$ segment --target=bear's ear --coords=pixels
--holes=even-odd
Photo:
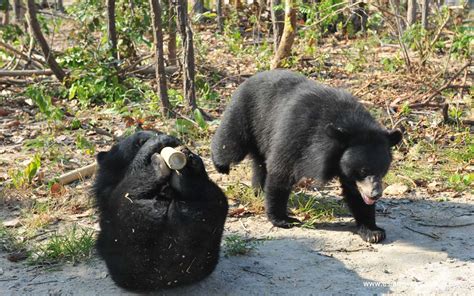
[[[343,143],[347,142],[349,135],[349,133],[344,129],[343,128],[334,126],[331,122],[330,124],[326,125],[325,131],[327,135],[331,138],[335,139]]]
[[[391,147],[397,145],[402,139],[402,133],[399,129],[395,129],[388,132],[388,137],[389,143]]]
[[[99,152],[97,155],[97,161],[100,165],[103,162],[107,154],[107,152]]]

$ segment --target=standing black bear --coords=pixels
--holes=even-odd
[[[160,172],[152,157],[153,153],[159,153],[164,146],[177,147],[180,143],[176,138],[150,131],[142,131],[126,138],[106,152],[99,153],[97,157],[99,167],[94,187],[94,191],[100,214],[100,231],[97,243],[98,252],[105,261],[112,278],[119,286],[131,290],[140,290],[145,291],[195,282],[209,275],[214,269],[218,261],[221,238],[228,208],[227,199],[219,187],[209,179],[200,157],[186,149],[182,150],[188,161],[185,167],[177,172],[173,171],[167,176]]]
[[[303,177],[312,177],[324,182],[336,176],[340,179],[345,199],[357,222],[358,232],[363,239],[370,242],[379,242],[385,238],[385,231],[375,225],[375,202],[382,194],[382,179],[387,172],[391,162],[391,147],[400,142],[402,136],[399,130],[389,131],[382,128],[355,98],[345,91],[324,86],[292,72],[281,70],[275,70],[260,73],[250,78],[236,90],[212,141],[211,148],[213,163],[220,173],[229,173],[230,165],[242,161],[246,155],[250,155],[253,161],[253,187],[264,189],[266,200],[266,213],[273,225],[280,227],[289,227],[298,220],[287,215],[287,203],[292,186]]]

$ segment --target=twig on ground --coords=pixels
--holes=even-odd
[[[472,61],[473,60],[470,60],[465,64],[449,79],[439,88],[433,93],[424,97],[421,104],[426,103],[427,103],[430,101],[444,90],[448,88],[451,84],[453,80],[457,78],[465,69],[471,65]]]
[[[424,226],[436,227],[449,228],[464,227],[474,225],[474,222],[470,223],[460,224],[432,224],[420,222],[417,222],[419,225]]]
[[[439,236],[433,233],[426,233],[409,227],[405,225],[406,226],[402,226],[405,228],[413,232],[418,233],[422,235],[427,236],[436,240],[439,240],[440,238]]]
[[[242,270],[250,273],[259,275],[264,277],[269,278],[269,276],[265,274],[255,271],[251,270],[246,267],[242,267]]]

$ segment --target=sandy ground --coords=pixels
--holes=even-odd
[[[237,234],[251,238],[262,239],[250,254],[242,256],[222,257],[214,273],[203,281],[191,286],[157,292],[156,295],[319,295],[344,294],[371,295],[375,294],[472,295],[474,285],[474,203],[470,197],[461,197],[448,202],[437,202],[412,193],[408,199],[386,198],[378,204],[378,225],[386,229],[388,238],[382,244],[371,245],[362,241],[358,235],[353,234],[354,227],[351,217],[338,218],[335,222],[319,224],[314,229],[294,228],[290,230],[273,228],[263,215],[243,218],[228,218],[225,235]],[[65,265],[56,270],[46,270],[7,261],[4,254],[0,254],[0,295],[132,295],[115,286],[108,275],[104,263],[96,256],[88,262],[77,266]]]

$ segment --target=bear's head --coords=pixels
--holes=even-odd
[[[179,147],[177,150],[181,151],[185,155],[187,160],[185,167],[177,171],[173,171],[171,174],[171,178],[170,183],[173,188],[179,188],[183,196],[194,196],[193,191],[201,189],[200,188],[203,183],[203,178],[208,181],[208,176],[203,162],[200,156],[192,152],[187,148],[183,147]]]
[[[338,128],[332,125],[327,125],[326,130],[327,134],[342,144],[344,148],[339,164],[339,170],[342,178],[354,182],[364,202],[369,205],[373,205],[382,195],[383,189],[382,180],[387,173],[391,163],[392,158],[391,153],[391,147],[396,145],[402,140],[402,134],[400,130],[393,130],[389,131],[380,129],[369,130],[356,132],[350,132],[342,128]]]

